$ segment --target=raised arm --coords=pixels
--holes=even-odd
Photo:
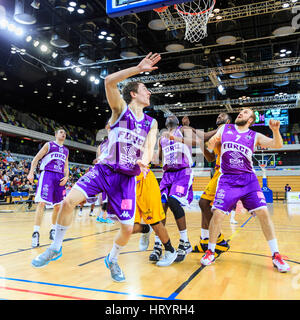
[[[147,71],[152,71],[158,68],[153,66],[161,59],[160,55],[156,53],[154,54],[150,53],[136,66],[132,67],[113,73],[109,75],[105,78],[105,87],[106,97],[108,101],[110,107],[112,111],[112,123],[116,120],[121,113],[126,104],[122,97],[118,88],[118,83],[119,83],[130,77],[141,73]]]
[[[283,141],[279,130],[280,126],[280,121],[271,119],[269,123],[269,126],[273,133],[273,138],[270,138],[260,133],[257,133],[257,137],[256,144],[264,148],[277,149],[279,149],[283,147]]]
[[[212,150],[213,150],[218,142],[221,142],[221,132],[219,129],[216,134],[210,138],[207,145],[207,149]]]

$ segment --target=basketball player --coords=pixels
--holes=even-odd
[[[183,207],[189,205],[193,199],[193,192],[192,187],[193,179],[193,175],[191,167],[193,163],[192,158],[192,148],[184,143],[184,139],[192,140],[192,130],[183,130],[182,126],[179,125],[179,121],[176,116],[172,115],[167,118],[165,123],[167,130],[162,136],[159,141],[159,159],[163,161],[163,176],[160,183],[160,187],[165,215],[169,207],[174,216],[180,235],[179,245],[177,251],[177,257],[175,262],[180,262],[184,260],[186,255],[192,251],[192,247],[189,241],[187,232],[185,214]]]
[[[127,243],[133,230],[136,201],[136,177],[140,172],[147,173],[147,167],[153,156],[154,148],[156,142],[157,126],[156,120],[143,113],[143,109],[150,105],[150,93],[144,84],[139,82],[130,82],[124,86],[121,97],[117,84],[128,78],[146,71],[152,71],[157,69],[156,65],[161,59],[160,55],[149,53],[138,65],[113,73],[105,78],[106,97],[112,112],[107,152],[89,172],[79,179],[63,202],[59,212],[54,241],[47,250],[32,261],[33,267],[43,267],[51,261],[59,259],[62,255],[62,242],[68,227],[71,223],[73,210],[80,202],[89,197],[104,191],[109,195],[108,212],[115,214],[120,223],[120,229],[114,241],[112,249],[105,259],[105,265],[110,271],[112,279],[117,282],[125,281],[125,277],[118,263],[118,257],[122,249]]]
[[[208,185],[206,187],[199,201],[199,205],[201,209],[202,218],[201,225],[200,243],[193,247],[193,252],[204,252],[207,250],[209,237],[209,223],[212,217],[212,205],[215,195],[217,184],[220,174],[220,160],[221,146],[218,142],[214,148],[213,153],[204,152],[205,159],[210,162],[216,161],[215,170],[214,174]],[[218,238],[215,250],[216,255],[228,250],[230,245],[224,240],[223,234],[220,234]],[[232,122],[231,116],[226,113],[220,113],[217,118],[216,124],[219,128],[225,124],[228,124]],[[207,151],[205,147],[203,148]]]
[[[153,172],[149,170],[145,178],[142,172],[137,178],[137,210],[135,220],[134,233],[142,232],[143,234],[140,240],[140,250],[143,251],[147,250],[149,243],[149,239],[152,229],[153,229],[156,235],[155,240],[156,245],[149,257],[149,261],[156,263],[157,266],[169,266],[174,262],[177,256],[177,252],[173,247],[166,228],[163,222],[165,222],[165,213],[162,205],[159,185]],[[160,259],[162,255],[162,243],[165,249],[165,255]],[[142,219],[147,224],[141,224]],[[160,245],[157,245],[158,241]]]
[[[269,126],[273,134],[273,138],[267,137],[261,133],[257,133],[249,129],[256,119],[254,111],[248,108],[242,109],[235,121],[235,125],[227,124],[219,129],[215,136],[210,139],[208,143],[208,148],[213,150],[217,143],[221,143],[221,160],[220,175],[213,205],[213,216],[209,225],[209,238],[208,249],[202,258],[201,263],[207,266],[215,261],[215,251],[217,239],[220,232],[221,225],[224,218],[231,210],[239,199],[240,199],[247,210],[258,217],[263,233],[269,245],[272,255],[273,266],[280,272],[286,272],[290,270],[289,266],[282,258],[279,252],[273,224],[268,211],[264,195],[261,190],[258,180],[253,168],[252,159],[254,148],[258,145],[264,148],[268,148],[277,149],[282,148],[283,144],[282,138],[279,130],[280,126],[280,121],[270,120]]]
[[[53,205],[52,222],[52,227],[50,231],[50,240],[54,240],[55,227],[59,208],[65,194],[65,185],[68,181],[69,173],[68,158],[69,152],[67,148],[63,145],[66,138],[66,133],[64,129],[60,128],[55,131],[55,141],[51,141],[44,144],[44,145],[31,162],[31,167],[27,179],[33,184],[34,172],[39,161],[41,160],[40,167],[41,173],[38,182],[35,198],[35,202],[38,203],[35,214],[34,230],[32,236],[32,247],[38,247],[40,236],[39,232],[42,221],[45,208],[45,205]]]

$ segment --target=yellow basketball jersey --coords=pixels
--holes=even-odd
[[[219,170],[220,168],[220,162],[221,148],[221,144],[219,143],[215,146],[214,151],[215,156],[216,154],[216,161],[215,170]]]

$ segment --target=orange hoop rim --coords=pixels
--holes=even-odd
[[[210,11],[213,6],[214,8],[214,6],[216,2],[216,0],[213,0],[213,5],[209,8],[203,11],[194,13],[185,12],[181,10],[180,11],[177,5],[178,4],[174,4],[174,8],[179,12],[182,14],[186,15],[190,15],[194,16],[206,13]]]
[[[167,10],[169,6],[162,6],[164,7],[154,8],[153,11],[158,12],[158,13],[163,12]]]

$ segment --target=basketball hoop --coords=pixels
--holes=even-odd
[[[193,0],[195,1],[174,5],[174,7],[178,13],[184,20],[186,24],[185,39],[191,42],[198,42],[207,36],[207,24],[211,14],[217,0]]]
[[[259,167],[261,168],[263,174],[263,178],[266,178],[266,171],[267,163],[259,163]]]

